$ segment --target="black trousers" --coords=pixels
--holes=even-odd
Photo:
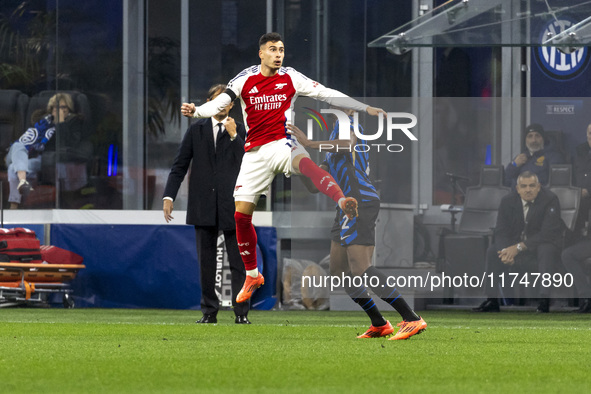
[[[583,265],[586,259],[591,257],[591,239],[586,238],[565,249],[562,253],[562,260],[567,272],[571,273],[573,276],[574,283],[580,298],[591,298],[591,284],[587,275],[584,270]]]
[[[486,274],[488,275],[492,273],[494,277],[494,286],[491,287],[489,282],[486,287],[486,296],[490,298],[498,298],[500,282],[499,275],[504,272],[533,273],[546,273],[553,274],[560,259],[560,249],[551,243],[541,244],[534,250],[527,250],[518,254],[513,265],[504,265],[498,255],[498,251],[503,248],[493,243],[487,250],[486,261]],[[540,277],[536,285],[538,292],[539,298],[548,298],[550,294],[551,288],[542,286]],[[505,276],[504,289],[510,288],[513,278]],[[512,287],[518,287],[519,278]]]
[[[203,314],[217,314],[220,302],[215,291],[215,285],[217,244],[218,230],[217,226],[195,226],[197,250],[200,266],[200,274],[202,294],[201,301],[201,309]],[[223,231],[227,250],[231,276],[232,302],[235,315],[247,315],[249,308],[249,302],[240,303],[236,303],[235,298],[244,283],[246,275],[244,265],[238,248],[235,229],[228,231]]]

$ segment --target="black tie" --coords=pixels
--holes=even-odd
[[[527,223],[528,225],[527,217],[530,213],[531,208],[533,204],[532,202],[526,202],[524,209],[524,221],[525,225],[521,235],[521,241],[525,241],[527,238],[525,231],[526,231]],[[527,208],[527,212],[525,212],[525,208]]]
[[[223,133],[223,128],[222,130],[223,124],[221,122],[217,124],[218,128],[218,130],[216,138],[216,147],[219,142]]]
[[[529,216],[529,211],[530,211],[533,204],[532,202],[526,202],[524,212],[526,208],[526,210],[527,210],[524,215],[525,219],[527,219],[528,214]]]

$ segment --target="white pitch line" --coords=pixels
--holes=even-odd
[[[483,327],[436,325],[432,324],[428,326],[427,330],[451,329],[456,330],[538,330],[551,331],[555,330],[584,331],[591,331],[591,327],[584,328],[572,327],[540,327],[534,326],[492,327]],[[166,326],[197,326],[192,322],[182,323],[150,322],[143,323],[131,322],[102,322],[98,323],[90,322],[67,322],[45,321],[25,321],[14,320],[10,321],[5,321],[0,323],[19,324],[83,324],[122,325],[143,325]],[[259,323],[254,326],[293,327],[319,327],[316,325],[285,323],[279,323],[271,324]],[[366,326],[362,324],[352,325],[354,324],[327,324],[322,327],[349,328],[356,328],[361,329]],[[220,324],[232,326],[235,325],[229,322]],[[212,326],[217,326],[217,323]]]

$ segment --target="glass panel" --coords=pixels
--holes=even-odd
[[[145,128],[146,146],[145,191],[145,208],[158,210],[162,209],[162,196],[171,166],[183,135],[180,129],[180,67],[180,52],[181,32],[180,28],[181,8],[180,0],[165,1],[157,0],[149,0],[148,4],[147,33],[147,93],[147,127]],[[175,209],[186,209],[186,199],[180,199],[179,204],[175,204]]]
[[[205,101],[209,87],[214,84],[228,82],[245,68],[260,63],[258,56],[258,39],[266,30],[265,24],[266,0],[259,0],[244,2],[233,0],[225,0],[217,2],[201,2],[190,8],[190,18],[189,22],[190,36],[189,54],[190,58],[189,69],[191,73],[190,78],[190,98],[197,105]],[[236,119],[241,119],[239,108],[235,108]]]
[[[120,157],[116,154],[121,145],[121,99],[123,87],[121,77],[122,41],[122,8],[120,2],[113,0],[98,2],[57,1],[58,11],[56,53],[57,63],[54,89],[71,93],[75,110],[80,116],[78,123],[66,121],[56,128],[57,162],[55,170],[58,184],[57,207],[61,209],[97,208],[104,209],[121,209],[121,177],[117,170]],[[48,88],[53,88],[48,80]]]
[[[327,277],[330,268],[349,270],[344,248],[329,265],[328,256],[332,241],[359,246],[366,245],[369,252],[366,256],[370,260],[372,245],[376,244],[375,266],[383,268],[412,266],[412,231],[413,209],[411,203],[412,151],[416,146],[420,130],[412,113],[412,98],[358,98],[365,104],[382,108],[388,112],[388,119],[382,119],[362,113],[352,114],[306,97],[300,97],[296,103],[295,114],[295,123],[308,139],[322,143],[315,148],[307,148],[312,160],[325,166],[345,195],[356,198],[359,203],[359,217],[354,220],[346,219],[336,208],[336,203],[323,193],[310,194],[310,187],[303,181],[301,176],[292,176],[292,212],[289,218],[290,253],[284,261],[284,274],[295,278],[298,271],[304,276]],[[309,297],[321,303],[313,306],[322,309],[328,306],[328,298],[334,295],[328,287],[321,285],[314,289],[299,282],[300,289],[293,288],[296,284],[287,280],[292,289],[285,289],[284,301],[288,307],[296,307],[303,301],[296,296],[309,290]],[[334,140],[343,140],[347,137],[357,121],[356,141],[349,146]]]
[[[266,0],[255,0],[247,2],[232,0],[190,2],[189,27],[190,31],[189,54],[189,100],[197,105],[203,104],[206,100],[209,88],[215,84],[226,84],[239,73],[246,68],[260,63],[258,56],[258,39],[266,30]],[[243,123],[242,111],[238,100],[229,114],[237,121]],[[188,191],[185,186],[179,192],[177,200],[181,207],[186,206]],[[260,209],[265,209],[265,198],[260,198],[259,204]],[[186,130],[182,130],[180,135],[177,135],[177,146]]]
[[[404,21],[410,19],[411,7],[409,3],[399,4],[389,1],[381,1],[370,6],[366,3],[352,0],[324,2],[302,1],[290,1],[285,3],[285,33],[286,55],[284,64],[294,68],[308,77],[315,79],[326,86],[340,91],[352,96],[393,96],[408,97],[411,93],[411,54],[403,56],[395,56],[383,50],[365,48],[369,37],[375,37],[379,31],[379,24],[367,22],[375,20]],[[297,177],[286,179],[278,176],[275,183],[277,193],[273,210],[289,210],[290,200],[283,197],[287,196],[296,197],[296,190],[302,185]],[[384,201],[393,202],[403,202],[410,201],[410,177],[407,177],[409,184],[399,188],[385,189],[383,195]],[[290,201],[298,206],[310,204],[322,209],[327,209],[331,202],[324,198],[306,192]],[[324,105],[311,100],[309,107],[319,110]],[[377,161],[381,160],[373,150],[369,155]],[[395,168],[404,169],[410,165],[409,161]],[[314,159],[319,153],[308,150]]]
[[[0,91],[2,112],[10,110],[11,116],[2,115],[0,147],[3,152],[40,118],[52,112],[48,105],[55,93],[67,93],[58,104],[60,117],[55,119],[56,132],[47,142],[29,149],[24,169],[29,169],[28,179],[35,190],[24,199],[14,189],[18,183],[16,172],[8,170],[2,180],[11,179],[11,187],[4,187],[5,199],[12,187],[14,195],[8,199],[23,208],[121,208],[121,186],[116,170],[120,161],[116,154],[121,142],[121,108],[122,10],[120,1],[86,2],[63,0],[56,9],[56,2],[37,2],[3,1],[0,10]],[[45,129],[41,124],[37,131]]]
[[[549,296],[557,298],[565,297],[563,291],[572,291],[573,276],[558,269],[550,269],[541,275],[535,260],[520,260],[521,268],[511,273],[496,271],[495,267],[486,269],[484,257],[488,242],[481,242],[491,231],[497,220],[497,212],[501,199],[510,192],[510,181],[498,166],[509,167],[511,163],[495,163],[488,148],[494,135],[496,108],[531,106],[531,122],[543,125],[545,141],[539,141],[538,147],[523,145],[523,152],[536,150],[527,170],[534,172],[549,189],[559,196],[561,208],[560,216],[571,229],[575,227],[579,190],[570,187],[571,183],[577,187],[590,188],[591,182],[586,175],[589,171],[589,148],[591,141],[587,136],[591,103],[590,98],[544,97],[540,98],[456,98],[420,99],[418,106],[433,105],[436,116],[435,127],[441,129],[440,138],[432,143],[437,152],[448,156],[446,187],[456,182],[456,203],[463,204],[458,211],[451,211],[457,220],[455,228],[461,234],[449,234],[444,238],[445,256],[437,273],[417,270],[425,267],[422,261],[413,262],[412,237],[412,209],[402,204],[381,204],[377,217],[375,239],[374,267],[385,269],[390,281],[386,287],[396,287],[403,294],[411,290],[415,296],[435,299],[451,295],[458,298],[479,298],[501,294],[506,298],[523,296],[524,291],[535,296],[545,288],[554,287]],[[347,296],[337,288],[343,283],[341,274],[329,277],[328,255],[331,241],[345,246],[349,239],[359,236],[353,229],[363,228],[361,222],[348,222],[334,211],[334,203],[325,209],[318,209],[294,199],[294,213],[291,218],[292,249],[290,259],[284,260],[284,273],[298,272],[303,281],[296,284],[306,290],[307,298],[322,300],[331,297],[331,304]],[[316,140],[325,139],[327,134],[303,109],[297,125]],[[381,107],[404,111],[407,107],[402,100],[380,99]],[[294,196],[308,193],[304,186],[294,180]],[[421,140],[422,119],[410,130]],[[517,134],[523,140],[525,126],[517,130],[505,130],[506,134]],[[369,287],[380,289],[386,284],[374,276],[375,284]],[[559,171],[553,172],[550,165],[570,163],[574,166],[558,167]],[[388,179],[388,183],[397,184],[401,178],[395,175]],[[393,171],[393,162],[384,165],[387,173]],[[367,126],[364,134],[372,134],[374,127]],[[381,165],[371,160],[372,172]],[[365,126],[372,118],[360,119],[360,124]],[[447,193],[448,204],[452,198],[451,188]],[[481,171],[484,164],[497,164]],[[381,138],[371,143],[389,143]],[[373,277],[369,276],[362,283],[371,283]],[[285,282],[294,290],[296,283]],[[406,148],[410,141],[399,143]],[[390,155],[385,150],[377,155]],[[499,251],[505,245],[496,245]],[[513,157],[522,151],[518,148]]]
[[[523,46],[562,45],[565,49],[587,45],[591,42],[591,32],[588,19],[591,14],[591,1],[563,0],[531,1],[493,0],[451,0],[371,42],[369,47],[385,47],[395,53],[403,53],[413,47],[470,46]],[[551,25],[550,29],[542,36],[532,33],[532,29],[541,25]]]
[[[393,126],[388,129],[389,124],[411,124],[412,103],[410,98],[364,98],[357,99],[368,105],[379,107],[390,113],[403,114],[394,117],[389,121],[384,120],[380,126],[378,118],[364,114],[358,114],[358,121],[363,134],[368,135],[367,141],[355,145],[351,154],[355,156],[367,156],[369,177],[383,203],[411,204],[412,161],[411,152],[416,141],[411,140],[404,130],[400,127]],[[295,124],[312,139],[318,141],[324,141],[328,140],[335,126],[336,117],[323,111],[329,109],[329,105],[306,97],[299,97],[296,103],[295,110]],[[292,181],[292,212],[320,209],[325,210],[333,210],[335,203],[322,194],[311,194],[297,175]],[[319,164],[326,160],[328,154],[326,149],[307,149],[313,161]],[[418,129],[409,128],[409,133],[414,134]]]
[[[493,164],[492,152],[494,131],[493,117],[498,104],[497,99],[485,98],[437,98],[433,103],[434,124],[433,133],[434,137],[433,146],[433,205],[450,204],[462,204],[465,187],[479,184],[481,166],[485,164]]]

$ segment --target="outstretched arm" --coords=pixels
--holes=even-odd
[[[194,103],[183,103],[181,107],[181,112],[183,116],[197,118],[206,118],[211,117],[217,114],[221,111],[232,102],[232,98],[228,93],[224,92],[225,93],[220,94],[214,99],[205,103],[200,106],[196,107]]]
[[[381,113],[382,114],[385,116],[387,116],[387,114],[383,109],[375,107],[368,106],[366,109],[366,111],[369,115],[376,116]]]
[[[387,113],[383,109],[370,106],[352,98],[343,93],[342,92],[319,85],[318,90],[313,97],[321,101],[327,102],[333,106],[348,109],[352,109],[358,111],[364,111],[372,116],[376,116],[381,113],[386,117]]]
[[[296,90],[298,94],[316,99],[330,104],[337,107],[363,112],[364,111],[373,116],[376,116],[381,113],[386,116],[386,112],[383,109],[370,106],[352,98],[345,94],[337,90],[326,87],[319,83],[288,67],[288,73],[293,79]]]

